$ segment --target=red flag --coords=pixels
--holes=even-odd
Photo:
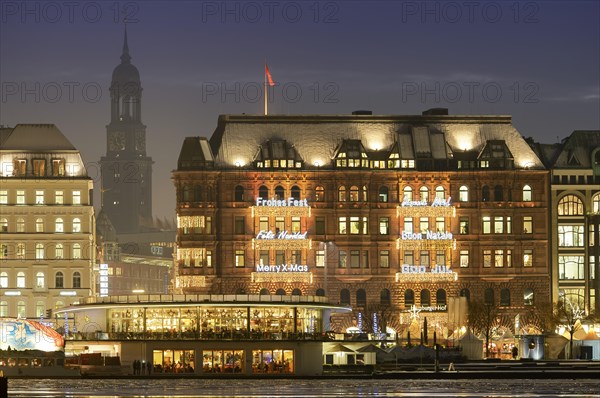
[[[275,84],[273,80],[268,67],[266,63],[265,65],[265,72],[269,86],[274,86]]]

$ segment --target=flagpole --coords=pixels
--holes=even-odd
[[[268,115],[268,99],[267,82],[267,78],[266,69],[267,65],[266,62],[266,58],[265,60],[264,80],[264,114],[265,116]]]

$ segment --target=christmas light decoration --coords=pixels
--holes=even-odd
[[[264,272],[251,272],[251,281],[254,283],[304,283],[311,284],[313,280],[312,273],[298,272],[276,272],[272,273]]]

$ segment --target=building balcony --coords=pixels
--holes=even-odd
[[[252,249],[263,250],[273,249],[284,250],[291,250],[312,249],[312,239],[252,239]]]
[[[264,217],[274,216],[287,217],[285,216],[298,217],[311,217],[311,206],[285,206],[251,206],[252,213],[252,217],[257,217],[266,216]]]
[[[299,272],[290,271],[286,272],[251,272],[251,281],[254,283],[291,283],[296,282],[301,283],[312,284],[313,280],[313,274],[309,272]]]
[[[422,206],[424,205],[415,206],[399,205],[396,209],[397,217],[415,217],[413,218],[421,217],[455,217],[456,213],[456,206]]]

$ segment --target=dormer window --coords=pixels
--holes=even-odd
[[[365,149],[360,140],[344,140],[338,150],[334,157],[335,159],[335,166],[339,168],[369,168],[369,159]]]
[[[512,169],[514,166],[514,158],[507,146],[504,140],[489,140],[486,144],[478,156],[479,166],[480,168],[501,169]]]
[[[270,140],[261,146],[256,156],[254,161],[256,168],[263,169],[263,168],[282,169],[300,169],[303,165],[303,160],[292,145],[286,141],[276,141]]]

